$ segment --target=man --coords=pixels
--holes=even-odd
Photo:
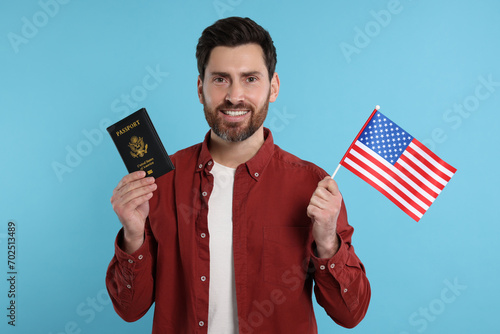
[[[141,318],[155,302],[153,333],[318,333],[312,303],[313,279],[316,299],[334,321],[345,327],[355,327],[365,315],[370,299],[370,287],[363,267],[351,245],[352,227],[348,225],[344,204],[336,183],[325,171],[286,152],[274,145],[271,132],[262,126],[270,103],[275,101],[279,93],[280,81],[275,69],[276,51],[268,32],[251,20],[234,17],[220,20],[205,30],[199,40],[196,53],[199,71],[198,92],[210,130],[202,143],[177,152],[171,158],[177,169],[155,180],[138,171],[123,177],[115,189],[111,201],[123,227],[116,240],[115,255],[109,266],[106,283],[116,311],[124,320],[133,321]]]

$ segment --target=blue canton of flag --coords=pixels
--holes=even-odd
[[[381,113],[377,111],[363,133],[360,135],[359,140],[392,165],[396,162],[406,149],[413,139],[413,137],[407,133],[396,124],[390,120]]]

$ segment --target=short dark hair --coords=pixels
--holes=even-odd
[[[274,74],[277,61],[276,50],[270,35],[268,31],[249,18],[233,17],[228,17],[217,21],[212,25],[206,28],[199,39],[196,50],[197,65],[201,80],[204,80],[205,70],[212,50],[218,46],[224,46],[233,47],[253,43],[260,45],[263,51],[264,59],[268,72],[270,81]]]

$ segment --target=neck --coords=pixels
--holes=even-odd
[[[218,137],[212,130],[210,135],[209,150],[212,157],[216,162],[227,167],[236,168],[241,164],[246,162],[252,158],[258,151],[264,143],[264,131],[262,125],[252,136],[241,142],[229,142]]]

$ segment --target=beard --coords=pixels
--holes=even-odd
[[[231,142],[240,142],[245,140],[252,136],[263,124],[266,118],[269,105],[270,91],[265,102],[260,109],[257,109],[252,105],[244,103],[234,104],[226,100],[215,108],[211,108],[204,102],[203,104],[205,117],[210,128],[217,136],[226,141]],[[221,109],[250,110],[251,115],[249,120],[246,124],[242,124],[235,122],[226,122],[219,114]],[[203,99],[205,101],[204,96]]]

